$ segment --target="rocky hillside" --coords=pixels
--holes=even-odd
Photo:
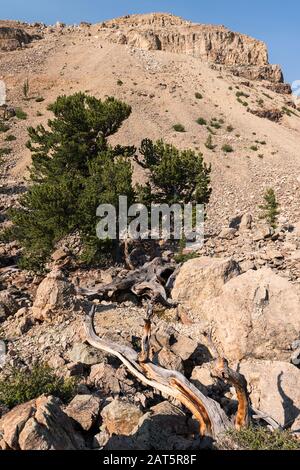
[[[145,254],[145,266],[112,266],[106,269],[86,269],[76,263],[75,256],[78,246],[76,234],[60,241],[53,254],[46,274],[36,274],[19,268],[17,264],[20,248],[16,242],[0,242],[0,352],[6,350],[5,362],[0,355],[0,449],[121,449],[172,450],[199,449],[212,444],[199,437],[199,424],[186,404],[193,397],[201,397],[229,427],[234,427],[240,395],[231,375],[241,380],[251,420],[265,435],[264,445],[299,449],[300,419],[300,323],[300,206],[300,115],[279,66],[269,64],[266,44],[221,26],[197,25],[171,15],[154,14],[125,17],[94,25],[84,23],[70,27],[61,23],[51,26],[0,21],[0,79],[6,83],[7,105],[0,109],[0,149],[1,153],[0,208],[1,230],[9,225],[8,209],[18,204],[18,198],[26,191],[30,153],[26,145],[28,127],[46,123],[51,114],[47,107],[58,95],[84,91],[100,98],[114,96],[132,105],[132,115],[110,142],[138,146],[143,138],[163,139],[182,149],[191,148],[202,152],[206,161],[212,165],[212,194],[207,213],[205,244],[194,259],[180,263],[169,245],[161,245],[158,251]],[[268,187],[273,188],[281,206],[277,228],[272,228],[259,218],[263,194]],[[140,359],[149,338],[144,331],[144,320],[149,308],[145,293],[154,283],[164,297],[154,308],[148,361]],[[212,425],[213,448],[251,448],[250,435],[219,435]],[[86,314],[95,306],[95,329],[108,348],[102,350],[87,342]],[[152,365],[166,369],[172,374],[164,385],[173,395],[158,391],[149,378]],[[216,357],[229,359],[230,370],[216,374]],[[155,264],[169,267],[174,274],[166,281]],[[135,166],[135,181],[146,181],[146,174]],[[183,385],[185,401],[178,400],[174,394]],[[35,365],[46,363],[52,368],[35,370]],[[23,88],[28,79],[29,90],[26,98]],[[126,283],[134,274],[140,282]],[[122,354],[129,355],[130,370]]]

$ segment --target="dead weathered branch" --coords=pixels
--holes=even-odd
[[[94,307],[85,320],[85,329],[87,340],[92,346],[107,352],[119,358],[122,363],[126,366],[130,373],[143,383],[161,392],[174,398],[180,402],[190,410],[199,422],[201,436],[208,435],[214,438],[225,431],[230,428],[231,424],[225,413],[217,402],[205,396],[179,372],[168,370],[155,365],[149,360],[151,323],[150,318],[146,318],[146,324],[142,344],[142,353],[139,354],[129,347],[117,344],[113,342],[101,339],[95,332],[93,321],[95,310]]]
[[[142,267],[129,272],[125,277],[116,277],[113,282],[100,288],[88,289],[77,288],[77,293],[84,296],[89,300],[96,300],[94,299],[116,301],[125,293],[129,293],[133,294],[139,299],[149,299],[153,304],[157,303],[169,308],[174,308],[177,304],[170,300],[168,296],[169,292],[169,286],[168,282],[172,275],[176,269],[176,263],[164,263],[162,259],[158,257],[149,262],[144,264]]]
[[[234,386],[237,394],[238,402],[238,408],[235,420],[235,427],[239,430],[249,426],[250,418],[250,403],[248,390],[247,386],[247,382],[244,376],[238,372],[235,371],[229,367],[228,362],[225,358],[218,358],[216,362],[215,367],[212,372],[212,376],[216,377]]]

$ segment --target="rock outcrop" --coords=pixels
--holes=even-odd
[[[112,30],[108,33],[108,37],[111,41],[147,50],[159,50],[167,52],[191,55],[206,62],[223,65],[229,67],[234,67],[231,71],[237,75],[243,76],[253,80],[268,80],[272,82],[283,82],[282,72],[279,66],[269,64],[267,47],[263,42],[242,34],[234,32],[223,26],[206,25],[192,23],[172,15],[154,13],[152,14],[127,16],[106,22],[103,26]]]
[[[4,27],[0,27],[0,51],[12,51],[20,48],[24,45],[29,43],[32,39],[30,35],[21,29],[2,26]]]
[[[300,372],[295,366],[284,362],[263,361],[247,362],[240,363],[239,370],[247,379],[251,400],[254,407],[272,416],[279,424],[286,428],[290,428],[296,432],[300,432],[300,392],[299,388]]]
[[[233,275],[237,272],[232,268],[229,260],[204,259],[190,261],[183,265],[175,283],[173,291],[173,297],[182,302],[190,311],[195,321],[204,329],[208,327],[213,329],[215,341],[220,345],[226,357],[233,361],[252,357],[256,358],[285,360],[290,358],[292,342],[299,338],[300,324],[299,312],[300,306],[300,291],[298,287],[268,268],[263,268],[256,271],[250,270],[240,275]]]
[[[18,406],[3,416],[0,422],[0,434],[3,438],[0,441],[0,449],[19,450],[79,450],[85,448],[85,443],[83,438],[76,431],[71,420],[60,408],[59,400],[52,396],[48,397],[43,396],[39,398]]]

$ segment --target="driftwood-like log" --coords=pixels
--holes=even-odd
[[[143,383],[167,395],[176,399],[189,409],[198,421],[200,429],[199,429],[201,436],[210,436],[214,438],[223,433],[232,426],[228,418],[225,413],[217,402],[203,394],[179,372],[165,369],[154,364],[149,360],[150,352],[150,345],[151,323],[150,319],[151,309],[147,315],[142,343],[142,350],[139,354],[131,348],[106,340],[101,339],[96,333],[94,327],[94,320],[95,308],[93,307],[89,315],[87,315],[84,322],[87,341],[93,346],[111,354],[119,358],[121,362],[125,365],[130,373]]]
[[[157,303],[171,309],[178,304],[169,299],[169,295],[171,284],[170,284],[173,279],[173,275],[177,267],[175,263],[164,263],[162,259],[158,257],[139,268],[129,272],[125,277],[117,277],[109,284],[99,288],[87,289],[77,288],[77,293],[83,296],[89,300],[93,300],[97,299],[101,300],[116,301],[124,294],[129,293],[134,294],[139,299],[149,299],[153,304]]]

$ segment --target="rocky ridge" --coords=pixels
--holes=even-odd
[[[279,65],[270,65],[268,61],[268,53],[266,45],[262,42],[245,35],[231,31],[223,26],[205,25],[192,23],[171,15],[163,14],[152,14],[148,15],[139,15],[120,18],[103,23],[105,27],[113,30],[107,37],[111,41],[147,50],[155,50],[190,55],[208,63],[219,64],[229,67],[232,73],[254,80],[263,79],[275,82],[283,82],[283,75]]]

